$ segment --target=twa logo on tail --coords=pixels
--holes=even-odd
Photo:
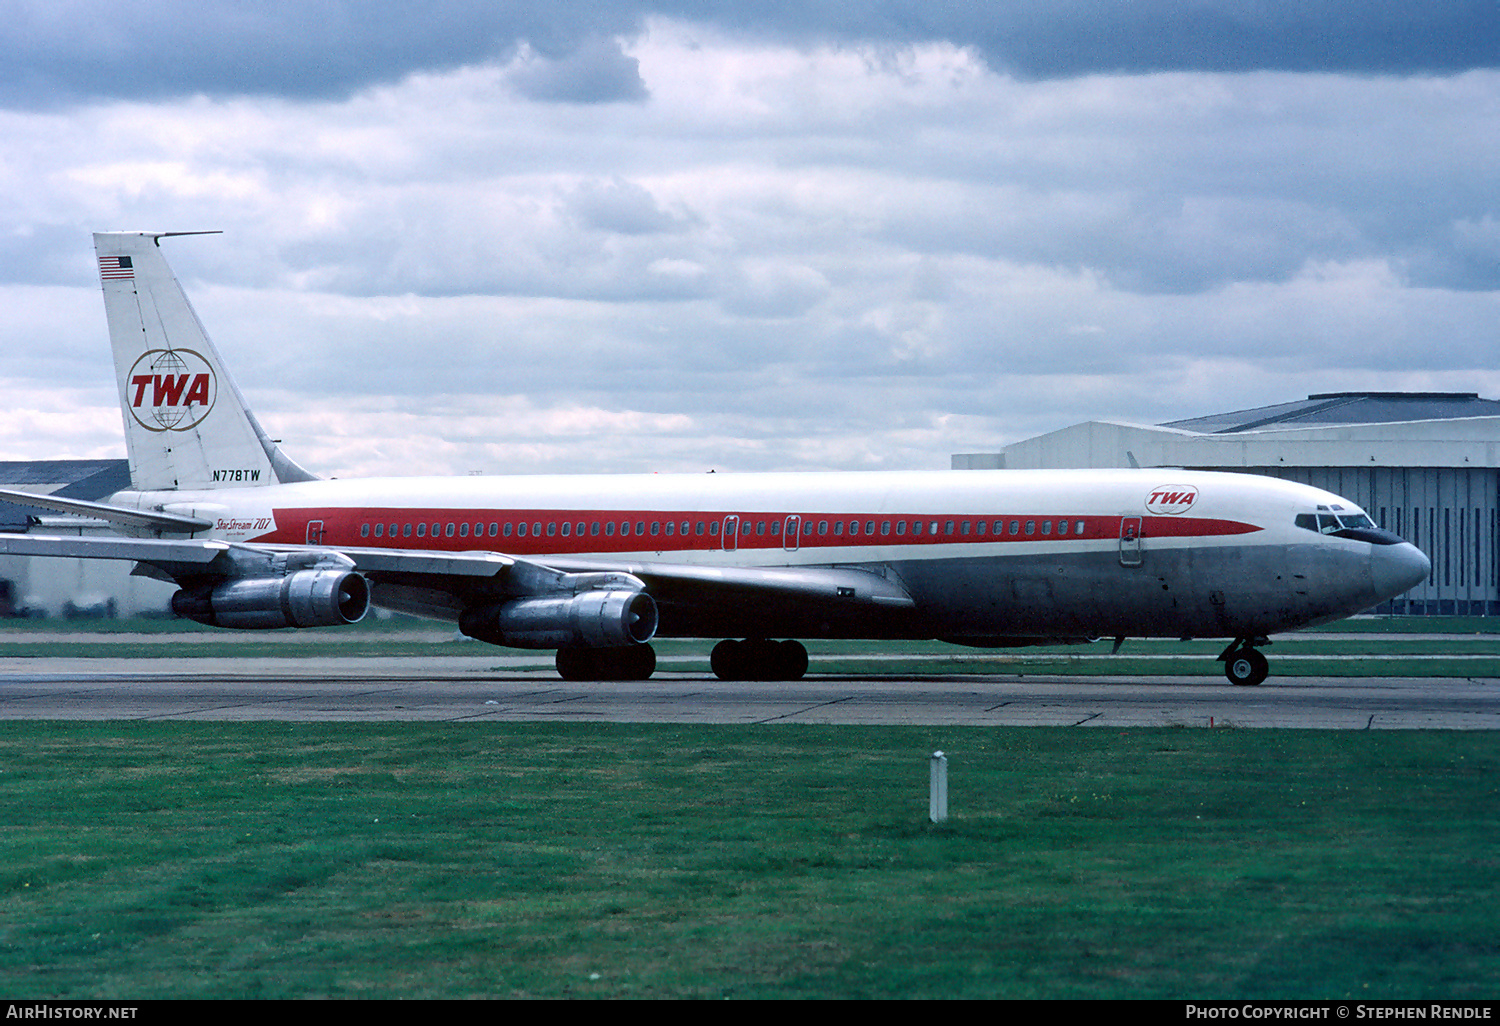
[[[185,349],[148,350],[132,366],[126,377],[126,407],[141,426],[151,431],[187,431],[201,423],[212,409],[216,399],[217,385],[213,368],[198,352]]]
[[[1161,515],[1180,515],[1192,508],[1197,498],[1197,488],[1186,485],[1168,485],[1153,489],[1149,494],[1146,501],[1146,509],[1151,513]]]

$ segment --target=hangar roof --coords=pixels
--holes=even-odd
[[[1389,423],[1500,415],[1500,401],[1483,399],[1476,393],[1424,392],[1342,392],[1311,395],[1305,400],[1248,410],[1169,422],[1161,426],[1203,433],[1217,434],[1310,425]]]
[[[1500,467],[1500,402],[1469,393],[1347,392],[1316,394],[1300,401],[1149,426],[1099,421],[1086,422],[1011,444],[1000,452],[953,454],[954,469],[1153,466],[1240,468],[1297,467]]]

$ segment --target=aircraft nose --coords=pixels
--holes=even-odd
[[[1423,552],[1410,543],[1403,542],[1395,545],[1372,545],[1370,557],[1374,589],[1382,601],[1402,594],[1425,580],[1431,569],[1430,560]]]

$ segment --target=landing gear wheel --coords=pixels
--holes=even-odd
[[[1240,648],[1225,656],[1225,673],[1228,680],[1236,686],[1253,686],[1261,684],[1268,676],[1269,668],[1267,658],[1255,648]]]
[[[574,681],[596,680],[601,681],[639,681],[648,679],[654,672],[656,665],[656,656],[651,644],[641,644],[627,647],[599,649],[579,648],[557,649],[556,668],[563,680]]]
[[[715,645],[710,657],[710,667],[717,678],[728,681],[757,681],[798,680],[805,674],[808,664],[806,648],[799,642],[791,640],[777,642],[758,638],[741,641],[725,640]]]

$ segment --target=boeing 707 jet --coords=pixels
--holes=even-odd
[[[129,232],[94,235],[125,430],[131,486],[98,504],[5,491],[0,498],[105,519],[117,530],[112,537],[0,536],[0,553],[132,560],[140,572],[177,585],[171,608],[197,622],[233,629],[307,628],[357,623],[372,605],[452,622],[465,634],[498,646],[556,650],[556,669],[567,679],[645,679],[655,668],[653,637],[716,639],[710,666],[721,679],[798,679],[808,667],[804,638],[937,639],[965,646],[1002,647],[1128,637],[1221,638],[1226,676],[1237,685],[1259,684],[1269,669],[1261,648],[1272,633],[1338,620],[1399,595],[1427,577],[1430,561],[1412,545],[1375,525],[1354,503],[1318,488],[1253,475],[1164,469],[319,479],[286,456],[254,417],[162,254],[160,241],[176,233]]]

